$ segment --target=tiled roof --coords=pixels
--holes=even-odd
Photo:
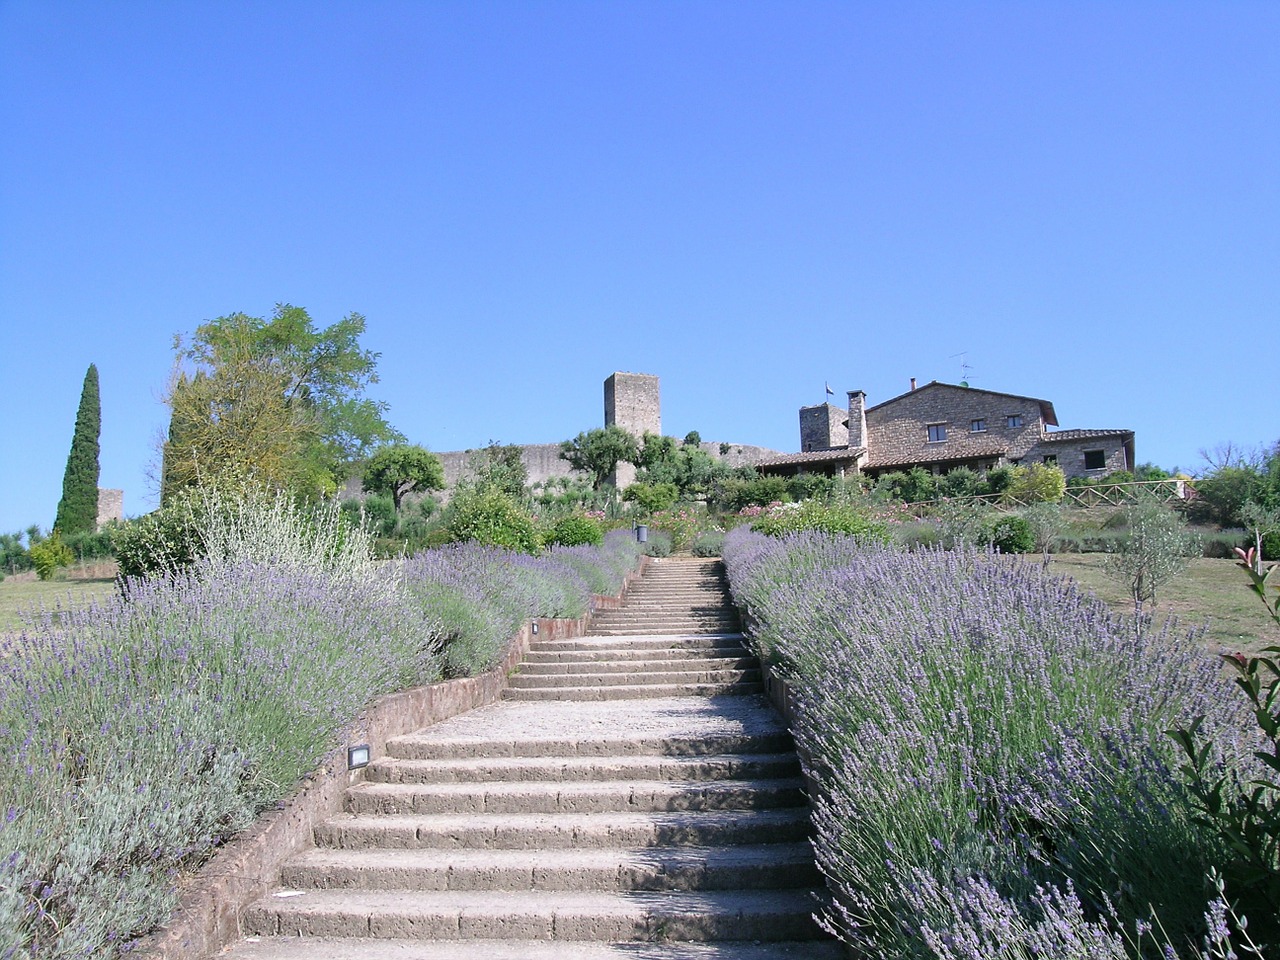
[[[1041,441],[1043,443],[1061,442],[1108,437],[1133,436],[1133,431],[1122,429],[1074,429],[1046,432]]]
[[[853,448],[846,448],[791,454],[760,461],[754,464],[759,467],[793,465],[812,463],[847,461],[853,461],[865,454],[865,448],[861,447]]]
[[[1003,442],[993,442],[984,444],[966,444],[961,448],[943,449],[921,451],[912,455],[902,455],[883,457],[872,457],[863,467],[874,469],[889,466],[902,466],[918,464],[930,464],[963,461],[1001,456],[1008,452],[1008,444]]]

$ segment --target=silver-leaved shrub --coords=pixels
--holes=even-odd
[[[455,673],[475,672],[497,660],[509,635],[529,616],[581,616],[591,599],[584,577],[563,561],[462,544],[406,561],[376,562],[370,536],[340,518],[336,506],[313,507],[262,492],[235,497],[209,492],[194,531],[199,545],[190,564],[153,578],[131,580],[123,593],[91,608],[32,616],[23,632],[0,651],[0,747],[7,758],[0,779],[0,958],[111,958],[169,915],[179,874],[205,860],[216,846],[284,796],[338,743],[342,732],[377,695]],[[597,563],[612,576],[635,562],[636,548],[616,538],[598,550]]]
[[[796,696],[795,737],[816,794],[812,797],[817,859],[833,895],[822,922],[864,957],[1132,957],[1169,947],[1181,956],[1199,956],[1215,934],[1205,920],[1224,904],[1208,878],[1224,853],[1220,839],[1196,823],[1196,810],[1177,771],[1176,746],[1165,733],[1200,715],[1216,768],[1249,767],[1253,745],[1242,709],[1226,693],[1218,665],[1190,637],[1139,619],[1113,617],[1104,605],[1034,565],[971,549],[906,551],[813,532],[772,539],[739,528],[727,538],[724,555],[735,600],[747,610],[759,650],[791,680]]]

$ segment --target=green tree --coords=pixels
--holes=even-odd
[[[304,404],[291,403],[285,394],[286,379],[278,369],[245,351],[226,356],[217,368],[177,377],[169,393],[170,433],[163,450],[162,503],[170,503],[180,491],[198,486],[239,486],[249,483],[273,489],[286,489],[310,495],[331,494],[337,487],[331,472],[314,455],[319,443],[319,427],[313,412]]]
[[[1157,588],[1174,578],[1186,567],[1189,558],[1200,552],[1199,538],[1186,528],[1186,522],[1180,515],[1157,502],[1148,501],[1135,504],[1124,509],[1127,533],[1112,545],[1103,567],[1104,572],[1111,578],[1124,586],[1133,600],[1136,614],[1141,614],[1144,603],[1155,600]]]
[[[594,490],[599,490],[605,486],[619,462],[636,462],[639,454],[635,437],[615,424],[579,433],[574,439],[562,441],[560,456],[573,467],[591,475]]]
[[[400,512],[403,497],[408,493],[444,489],[445,481],[443,467],[438,457],[419,445],[395,444],[380,448],[366,464],[362,486],[365,491],[387,494],[391,496],[396,514]]]
[[[635,461],[640,468],[637,474],[637,480],[657,486],[668,484],[677,487],[681,499],[688,500],[708,499],[715,481],[732,475],[734,469],[709,455],[689,440],[698,436],[693,430],[681,444],[674,438],[646,433]]]
[[[512,444],[504,445],[491,441],[483,450],[473,451],[468,460],[469,476],[466,483],[477,488],[495,487],[518,501],[523,501],[527,496],[528,471],[524,463],[521,446]]]
[[[238,313],[206,322],[197,328],[189,345],[175,342],[179,363],[185,365],[170,398],[178,398],[186,389],[194,399],[207,404],[203,417],[189,419],[190,409],[172,425],[167,447],[183,445],[209,453],[211,435],[230,432],[218,426],[221,418],[238,419],[241,433],[249,426],[234,408],[241,401],[285,430],[287,444],[293,453],[271,448],[272,469],[253,469],[253,473],[283,474],[306,487],[329,493],[344,481],[352,466],[380,446],[405,440],[385,419],[386,405],[364,396],[367,387],[377,382],[377,353],[361,349],[358,338],[365,332],[366,320],[355,312],[325,329],[316,329],[305,309],[279,303],[269,320]],[[190,483],[189,471],[167,471],[171,482]],[[191,459],[178,450],[175,462]]]
[[[101,417],[98,372],[95,365],[90,364],[84,378],[72,443],[65,469],[62,496],[58,506],[54,528],[66,534],[96,531],[98,511],[99,447]]]

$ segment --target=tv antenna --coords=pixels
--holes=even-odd
[[[953,359],[960,358],[960,372],[961,376],[959,385],[965,387],[969,387],[969,377],[972,367],[967,361],[967,351],[963,351],[952,355],[948,359]]]

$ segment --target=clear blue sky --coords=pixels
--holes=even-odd
[[[102,486],[125,488],[127,514],[146,513],[173,335],[237,310],[264,317],[278,301],[304,306],[322,326],[354,310],[368,317],[367,347],[382,353],[374,394],[408,438],[437,450],[563,439],[601,422],[601,381],[615,369],[661,375],[665,432],[797,450],[797,408],[860,387],[873,404],[906,390],[909,379],[959,381],[963,358],[973,386],[1051,399],[1063,427],[1131,427],[1140,461],[1197,469],[1199,450],[1229,439],[1249,447],[1280,438],[1280,2],[729,3],[669,2],[35,2],[0,0],[0,531],[53,522],[84,369],[94,361],[102,379]]]

